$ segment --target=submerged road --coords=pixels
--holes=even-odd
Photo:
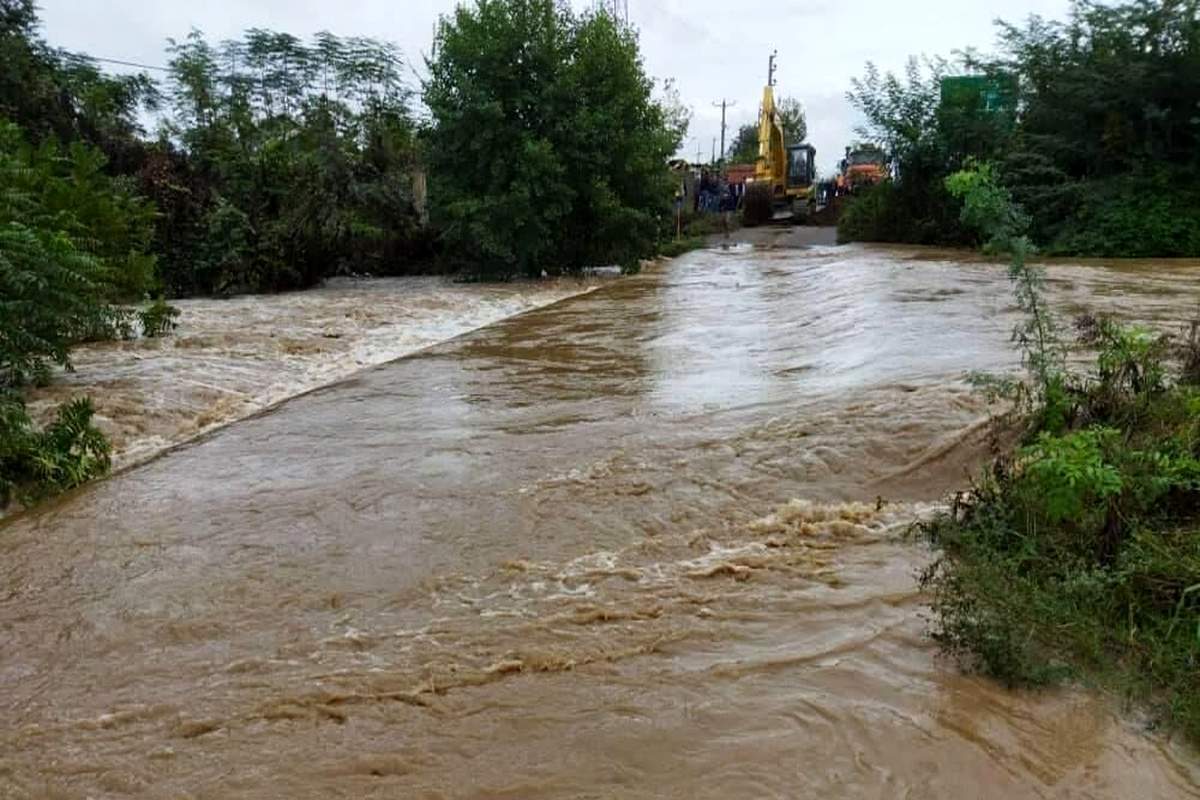
[[[1015,320],[1004,268],[943,255],[859,248],[736,249],[700,251],[649,272],[376,368],[8,522],[0,532],[0,798],[169,797],[659,798],[862,797],[961,798],[1197,797],[1199,760],[1088,693],[1017,694],[956,671],[928,642],[914,575],[930,555],[903,532],[986,456],[985,407],[962,380],[967,370],[1015,368],[1008,334]],[[1094,308],[1176,327],[1200,300],[1200,274],[1191,263],[1052,267],[1052,297],[1065,312]]]

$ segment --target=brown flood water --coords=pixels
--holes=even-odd
[[[699,252],[642,275],[493,326],[291,402],[0,528],[0,797],[385,798],[1164,798],[1200,796],[1200,757],[1088,692],[1011,693],[945,663],[924,636],[926,611],[913,579],[929,553],[903,537],[907,524],[960,482],[985,452],[984,408],[961,380],[966,370],[1012,368],[1008,334],[1014,320],[1004,268],[927,254],[860,248]],[[1200,264],[1053,266],[1052,291],[1062,309],[1097,308],[1175,328],[1200,301]]]

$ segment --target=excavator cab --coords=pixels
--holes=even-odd
[[[804,189],[811,186],[815,178],[815,148],[808,144],[791,145],[787,149],[787,164],[786,183],[787,189]]]

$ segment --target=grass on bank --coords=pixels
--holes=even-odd
[[[666,258],[674,258],[695,250],[702,249],[706,246],[706,238],[703,236],[686,236],[681,238],[667,241],[662,243],[659,247],[659,255]]]
[[[740,214],[730,214],[727,221],[724,213],[686,213],[679,222],[679,236],[675,236],[674,226],[668,236],[663,238],[658,245],[658,255],[667,258],[674,258],[695,250],[702,249],[707,246],[707,237],[727,232],[731,233],[741,227]]]
[[[1030,247],[1022,232],[1026,220],[985,166],[951,177],[948,187],[965,201],[964,219],[981,227],[994,248],[1013,253],[1012,281],[1025,318],[1015,334],[1028,373],[1022,382],[985,378],[980,382],[1012,404],[1004,423],[1020,430],[1020,443],[1000,455],[947,512],[922,526],[941,555],[922,577],[935,611],[933,635],[951,654],[1012,686],[1040,686],[1072,679],[1111,690],[1127,700],[1154,710],[1155,716],[1200,743],[1200,324],[1176,336],[1089,317],[1076,322],[1076,339],[1097,354],[1092,368],[1081,373],[1066,367],[1067,337],[1043,302],[1041,273],[1024,262]]]

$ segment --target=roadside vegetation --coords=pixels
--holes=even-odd
[[[306,288],[331,275],[352,273],[395,274],[423,268],[431,252],[414,203],[414,173],[418,164],[417,130],[409,109],[411,92],[403,78],[404,60],[392,45],[371,39],[338,37],[324,33],[307,43],[285,33],[251,29],[242,38],[213,45],[196,32],[168,47],[170,74],[163,99],[172,113],[137,172],[138,186],[160,211],[155,248],[160,257],[160,277],[170,294],[221,294]]]
[[[1028,264],[1032,219],[1024,214],[991,166],[972,165],[945,180],[946,193],[962,202],[962,223],[981,236],[989,250],[1011,254],[1013,291],[1025,318],[1015,332],[1027,372],[1023,381],[982,376],[979,383],[1011,408],[998,425],[1019,436],[945,513],[922,527],[942,554],[921,578],[932,597],[935,637],[951,653],[1010,685],[1033,686],[1076,680],[1107,689],[1156,712],[1155,716],[1200,743],[1200,323],[1182,331],[1153,331],[1092,317],[1081,318],[1069,332],[1045,304],[1040,270]],[[1095,354],[1091,370],[1069,369],[1066,355],[1073,346]]]
[[[960,220],[961,200],[948,192],[943,181],[973,159],[992,163],[998,183],[1008,189],[1029,215],[1028,237],[1048,254],[1123,257],[1200,256],[1200,6],[1194,1],[1135,0],[1118,5],[1087,0],[1075,0],[1069,20],[1059,23],[1033,17],[1022,26],[999,22],[999,54],[960,53],[955,59],[912,60],[904,75],[882,74],[871,64],[848,97],[868,121],[860,134],[885,148],[895,177],[858,196],[843,213],[839,233],[841,240],[966,245],[980,244],[979,234]],[[989,89],[960,97],[945,93],[944,77],[979,75]]]
[[[680,238],[664,242],[659,249],[659,255],[664,258],[674,258],[696,250],[704,249],[707,245],[707,240],[705,236],[695,235],[686,235]]]
[[[666,166],[687,128],[688,115],[668,86],[657,89],[645,72],[634,33],[602,14],[576,15],[554,0],[483,0],[463,5],[441,22],[422,95],[431,119],[417,120],[409,66],[395,46],[378,40],[321,33],[308,43],[286,33],[254,29],[216,45],[195,31],[166,47],[167,79],[106,75],[87,56],[60,51],[41,38],[34,0],[0,1],[0,509],[77,485],[108,470],[108,449],[87,399],[65,404],[45,429],[33,424],[22,403],[22,386],[50,381],[56,369],[71,369],[70,348],[84,341],[170,334],[179,315],[166,298],[300,289],[343,274],[391,275],[451,270],[486,279],[558,273],[596,264],[632,265],[656,252],[672,212],[674,184]],[[146,111],[159,114],[158,130],[142,129]]]
[[[676,183],[665,165],[680,146],[689,115],[677,104],[654,99],[654,82],[645,74],[635,33],[605,14],[580,16],[552,0],[483,0],[474,5],[463,5],[440,23],[423,98],[431,113],[427,153],[431,178],[432,214],[448,259],[461,268],[502,275],[568,271],[591,265],[631,265],[652,253],[669,217]]]

